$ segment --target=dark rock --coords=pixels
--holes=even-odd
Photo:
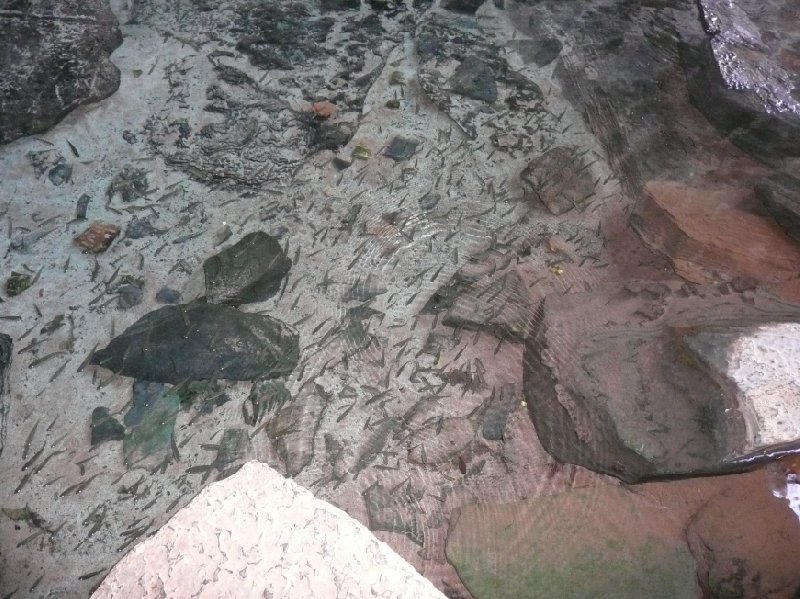
[[[321,9],[326,12],[331,11],[358,10],[361,4],[360,0],[321,0],[320,5]]]
[[[171,457],[175,423],[180,404],[180,400],[174,388],[170,389],[161,384],[135,380],[133,387],[133,403],[122,419],[128,430],[123,440],[123,457],[125,465],[129,467],[148,467],[161,464]]]
[[[225,429],[219,444],[216,455],[214,460],[204,468],[206,472],[202,480],[203,484],[213,471],[219,473],[217,480],[223,479],[237,472],[241,466],[241,462],[246,461],[252,453],[252,446],[249,433],[246,429]]]
[[[760,432],[748,431],[752,406],[718,363],[725,350],[718,345],[726,338],[725,346],[748,332],[746,327],[797,320],[800,315],[800,306],[779,302],[767,295],[720,294],[714,285],[703,289],[701,293],[687,297],[677,293],[681,284],[630,282],[583,293],[547,296],[537,313],[534,329],[526,342],[524,358],[524,390],[529,413],[544,448],[559,461],[575,464],[631,482],[669,477],[744,471],[750,466],[735,459],[751,452]]]
[[[128,225],[125,232],[126,239],[139,239],[148,236],[161,234],[163,232],[153,226],[149,219],[150,218],[144,218],[134,217]]]
[[[67,182],[70,182],[72,178],[72,166],[67,164],[62,158],[61,161],[48,171],[48,178],[54,186],[60,186]]]
[[[90,203],[91,199],[87,194],[83,194],[77,199],[76,214],[76,218],[83,221],[86,217],[89,201]]]
[[[93,411],[91,417],[91,445],[94,446],[104,441],[113,440],[123,440],[125,435],[125,427],[113,417],[109,413],[108,407],[96,407]]]
[[[107,1],[91,0],[56,2],[52,0],[20,0],[3,3],[3,14],[0,18],[0,70],[4,75],[0,83],[0,143],[7,143],[22,136],[46,131],[79,105],[99,101],[113,94],[119,88],[120,74],[108,57],[122,42],[122,34]]]
[[[268,378],[286,375],[295,368],[299,357],[299,339],[296,333],[280,321],[263,315],[243,313],[229,306],[208,304],[164,306],[146,315],[111,341],[107,347],[96,352],[92,358],[92,363],[126,376],[147,380],[174,384],[186,380],[222,379],[251,380],[261,377]]]
[[[711,41],[695,46],[682,44],[680,58],[686,74],[689,97],[693,105],[718,129],[740,148],[770,163],[779,163],[783,158],[800,156],[800,116],[786,112],[766,112],[763,102],[753,90],[738,90],[729,88],[723,78],[713,52]]]
[[[168,287],[163,287],[156,293],[156,301],[160,303],[169,304],[176,304],[180,303],[181,299],[181,294],[176,290],[172,289]]]
[[[531,160],[519,177],[529,186],[527,196],[540,201],[553,215],[561,215],[583,204],[592,196],[595,186],[592,174],[585,164],[576,147],[568,146],[558,146]]]
[[[354,130],[348,123],[325,121],[316,121],[309,127],[310,139],[310,146],[315,151],[329,150],[334,151],[348,144],[354,134]]]
[[[490,66],[482,60],[474,56],[467,56],[456,69],[449,83],[453,92],[473,99],[491,103],[497,100],[498,92],[494,74]]]
[[[755,189],[756,196],[768,209],[770,213],[775,219],[795,240],[800,241],[800,180],[787,174],[777,174],[772,177],[763,179],[756,184]]]
[[[419,144],[417,141],[397,136],[392,139],[384,154],[397,161],[407,160],[413,157]]]
[[[16,296],[28,289],[32,284],[32,278],[30,275],[12,271],[10,276],[6,283],[6,291],[9,296]]]
[[[4,333],[0,333],[0,456],[4,449],[7,432],[7,419],[10,408],[6,400],[6,396],[10,389],[10,366],[12,361],[13,349],[13,341],[11,337]]]
[[[512,45],[520,54],[527,63],[534,63],[539,66],[543,67],[548,65],[559,56],[563,47],[562,43],[558,38],[552,37],[537,37],[536,39],[530,40],[519,41]]]
[[[235,48],[249,57],[251,64],[268,69],[289,69],[325,55],[326,51],[324,44],[335,22],[333,18],[312,16],[307,7],[297,2],[286,3],[257,3],[238,13],[241,18],[237,29],[244,33]],[[339,10],[350,7],[352,0],[330,0],[331,5],[336,6],[330,10]]]
[[[475,14],[478,8],[483,4],[485,0],[443,0],[441,4],[442,8],[464,14]]]
[[[206,260],[203,266],[205,277],[206,299],[212,303],[227,303],[235,305],[263,301],[275,294],[280,288],[281,281],[285,277],[292,265],[291,259],[286,255],[277,240],[264,232],[258,231],[247,235],[235,244]]]
[[[427,211],[432,210],[436,207],[441,199],[441,195],[437,192],[430,191],[419,199],[418,202],[421,210]]]
[[[126,283],[116,287],[116,293],[118,293],[118,307],[123,310],[125,310],[141,303],[144,295],[142,288],[140,286],[130,283]]]

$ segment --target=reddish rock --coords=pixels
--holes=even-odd
[[[326,119],[331,117],[335,115],[336,111],[336,105],[326,100],[312,103],[312,111],[319,117]]]
[[[704,591],[703,597],[756,597],[768,599],[795,597],[800,585],[800,528],[796,515],[787,506],[784,499],[777,498],[770,489],[766,471],[749,477],[760,482],[757,486],[750,484],[732,484],[716,495],[695,515],[687,528],[686,539],[698,565],[698,580]]]
[[[107,249],[120,232],[120,227],[114,225],[95,221],[84,232],[75,238],[76,243],[84,252],[101,253]]]
[[[772,218],[746,212],[740,206],[751,198],[752,191],[740,189],[714,190],[687,187],[679,183],[667,181],[652,181],[647,184],[643,198],[630,220],[632,226],[648,246],[671,259],[677,274],[694,283],[730,281],[738,277],[747,277],[763,282],[775,282],[796,279],[800,273],[800,249]]]

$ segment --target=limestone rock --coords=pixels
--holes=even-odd
[[[46,131],[79,105],[104,100],[119,88],[120,72],[108,57],[122,42],[122,36],[116,19],[106,0],[23,0],[18,2],[5,3],[0,20],[0,70],[3,74],[0,84],[0,143],[7,143],[22,136]]]
[[[744,374],[737,379],[725,360],[735,358],[720,341],[728,338],[728,345],[748,337],[756,326],[797,320],[800,308],[754,292],[736,293],[716,287],[699,288],[661,283],[631,282],[610,286],[588,293],[548,296],[542,304],[533,333],[526,342],[524,384],[528,410],[543,446],[558,460],[579,465],[632,482],[662,477],[745,470],[749,464],[743,459],[767,445],[796,442],[796,431],[779,423],[800,413],[800,401],[794,391],[785,392],[781,410],[770,410],[770,399],[762,392],[747,389],[755,379]],[[761,365],[770,357],[749,356]]]
[[[206,298],[209,303],[225,303],[235,305],[263,301],[275,294],[280,288],[281,281],[285,277],[292,265],[291,259],[286,255],[276,239],[264,232],[257,231],[243,237],[240,241],[206,260],[203,266],[205,276]]]
[[[443,599],[443,595],[383,542],[379,541],[362,525],[342,511],[315,497],[308,491],[263,464],[249,462],[233,475],[206,488],[154,535],[138,545],[114,567],[94,594],[94,599],[114,597],[145,598],[158,591],[170,596],[190,595],[222,597],[373,597],[377,594],[388,599]]]
[[[92,363],[124,375],[155,382],[176,383],[188,380],[218,379],[251,380],[260,377],[278,377],[290,373],[296,366],[299,355],[299,336],[281,321],[263,315],[243,313],[229,306],[204,304],[164,306],[146,315],[111,341],[107,347],[96,352],[92,358]]]
[[[795,279],[800,271],[800,249],[771,218],[746,212],[735,205],[734,199],[745,199],[753,193],[747,189],[714,190],[694,188],[670,181],[650,181],[646,187],[646,192],[630,220],[632,227],[651,248],[666,255],[672,261],[677,274],[692,282],[730,281],[738,277],[748,277],[757,281],[774,282]]]

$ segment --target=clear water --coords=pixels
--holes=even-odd
[[[114,4],[125,40],[110,58],[121,72],[120,88],[108,98],[76,109],[48,131],[0,147],[5,277],[28,274],[33,284],[18,295],[3,294],[1,329],[14,340],[4,411],[0,537],[0,588],[5,596],[85,597],[122,556],[210,484],[251,458],[264,461],[369,526],[449,597],[793,597],[800,588],[794,451],[800,402],[796,381],[797,273],[800,251],[752,189],[763,178],[797,171],[790,122],[745,129],[709,90],[710,106],[692,92],[700,59],[685,50],[707,40],[695,3],[622,1],[487,3],[471,15],[417,1],[340,5],[235,1]],[[187,305],[208,294],[203,267],[207,259],[258,230],[273,237],[292,264],[267,299],[238,304],[239,311],[276,318],[299,337],[298,363],[267,385],[215,375],[202,384],[182,379],[134,400],[133,378],[86,359],[164,303],[157,292],[169,286]],[[789,1],[739,4],[764,46],[736,50],[771,67],[754,80],[755,111],[784,117],[766,97],[791,97],[800,58],[796,6]],[[74,240],[94,221],[120,226],[122,233],[102,253],[84,253]],[[124,427],[124,439],[91,444],[93,410],[101,406]],[[87,194],[88,219],[75,220],[76,202]]]

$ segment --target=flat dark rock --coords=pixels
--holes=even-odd
[[[464,14],[475,14],[478,8],[483,4],[485,0],[443,0],[442,4],[442,8]]]
[[[247,235],[234,245],[226,249],[206,260],[203,267],[205,275],[206,298],[209,303],[224,303],[236,305],[267,300],[278,291],[282,280],[292,266],[291,260],[285,253],[276,239],[261,230]]]
[[[91,445],[93,446],[105,441],[112,440],[123,440],[125,435],[125,427],[117,420],[109,414],[108,408],[104,407],[97,407],[92,411],[90,429],[91,427]]]
[[[454,74],[450,81],[450,87],[456,93],[473,99],[491,103],[497,100],[498,94],[497,86],[492,68],[485,61],[473,56],[467,56],[456,69]]]
[[[678,284],[631,282],[609,286],[587,293],[547,296],[542,305],[534,328],[526,343],[524,358],[524,390],[530,415],[544,448],[560,461],[575,464],[631,482],[671,477],[727,473],[748,468],[734,462],[752,451],[750,435],[759,433],[746,430],[750,406],[725,374],[725,349],[756,326],[772,322],[796,321],[800,315],[800,306],[784,303],[762,294],[722,293],[712,286],[696,288],[694,295],[682,293]]]
[[[119,88],[120,72],[108,57],[122,42],[122,35],[107,0],[22,0],[4,4],[0,20],[0,83],[0,143],[6,143],[23,136],[46,131],[79,105],[104,100]],[[54,176],[59,183],[64,181],[63,172],[59,171]]]
[[[214,379],[251,380],[259,377],[270,378],[286,375],[294,369],[299,357],[299,336],[281,321],[263,315],[243,313],[229,306],[205,304],[164,306],[146,315],[109,343],[107,347],[94,353],[92,363],[123,375],[150,381],[175,384],[182,381]]]
[[[756,196],[767,208],[776,221],[796,240],[800,241],[800,180],[787,174],[780,173],[771,177],[763,179],[756,184],[755,189]]]
[[[417,141],[398,136],[394,137],[385,151],[386,155],[396,161],[400,161],[407,160],[413,157],[419,144]]]

